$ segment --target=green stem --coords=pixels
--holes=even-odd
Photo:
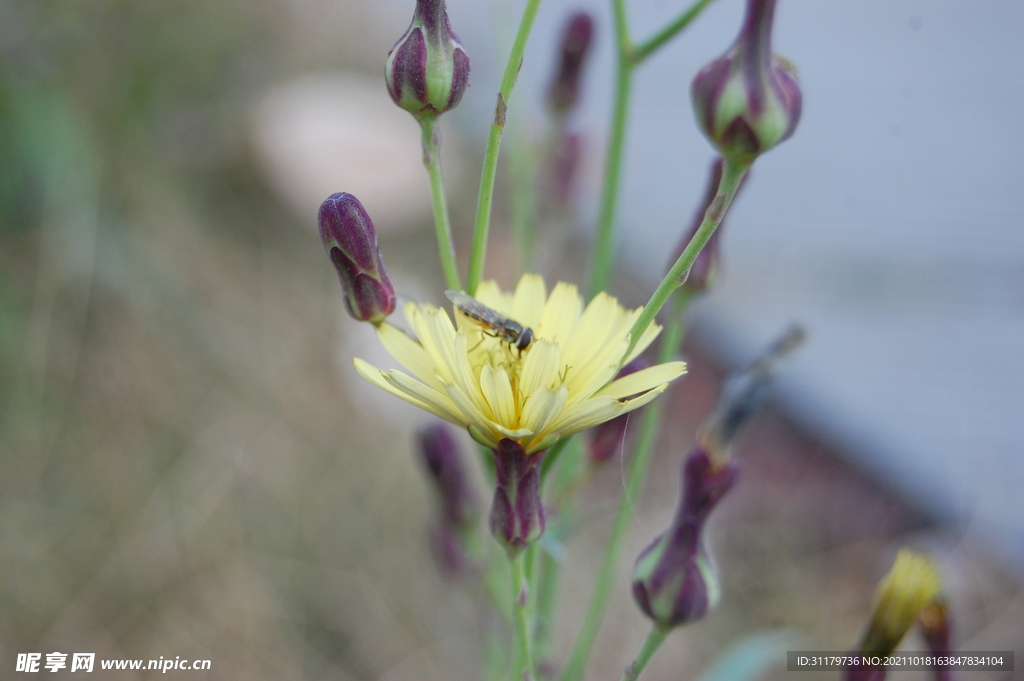
[[[607,288],[611,277],[614,257],[616,213],[621,183],[629,100],[632,81],[633,65],[629,57],[632,51],[628,30],[625,0],[613,0],[617,48],[616,73],[613,116],[609,136],[599,219],[594,253],[591,269],[589,293],[590,298]]]
[[[534,655],[538,663],[542,663],[550,654],[553,640],[555,616],[562,571],[562,564],[546,550],[539,548],[539,574],[536,582],[537,590],[535,605],[536,613],[534,624],[534,638],[535,646]]]
[[[724,217],[749,166],[736,164],[726,160],[717,194],[706,211],[702,223],[675,263],[671,267],[638,318],[630,332],[631,338],[629,348],[623,357],[629,356],[646,329],[677,288],[685,281],[685,276],[701,251]]]
[[[466,290],[472,296],[483,274],[497,165],[502,134],[505,124],[508,102],[521,66],[527,41],[541,0],[528,0],[518,30],[501,83],[494,115],[486,147],[479,191],[473,239]]]
[[[648,663],[665,639],[670,629],[654,625],[643,645],[633,662],[627,667],[622,677],[622,681],[637,681]]]
[[[697,0],[692,5],[673,21],[649,39],[637,45],[630,55],[633,64],[639,64],[689,25],[713,0]]]
[[[639,436],[627,476],[625,487],[613,524],[597,579],[584,620],[560,681],[578,681],[582,676],[597,636],[610,595],[619,562],[619,558],[643,483],[646,477],[664,411],[665,398],[657,400],[645,407]],[[676,298],[674,314],[666,327],[659,352],[658,364],[672,361],[676,357],[684,335],[683,317],[691,296],[681,295]]]
[[[518,556],[510,559],[510,563],[512,574],[512,606],[515,623],[515,636],[516,646],[513,652],[512,681],[533,681],[533,666],[530,648],[530,636],[528,622],[528,583],[523,569],[524,553]]]
[[[462,287],[456,263],[456,257],[442,175],[440,153],[440,136],[436,128],[437,116],[428,116],[420,119],[422,139],[423,161],[429,175],[435,227],[441,263],[447,287],[454,290],[461,290]]]

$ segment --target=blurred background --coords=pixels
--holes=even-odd
[[[473,586],[446,578],[433,563],[426,536],[432,502],[411,449],[420,413],[357,379],[351,357],[389,366],[370,329],[345,317],[337,281],[315,233],[315,209],[335,190],[358,195],[375,221],[386,261],[401,296],[440,302],[442,289],[415,122],[391,103],[381,82],[386,52],[409,24],[413,0],[0,0],[0,670],[11,679],[18,652],[95,652],[98,658],[204,658],[212,671],[169,674],[209,679],[481,679],[481,646],[498,625]],[[666,524],[675,503],[678,467],[726,372],[746,362],[789,321],[803,322],[811,338],[780,376],[772,399],[737,445],[745,477],[713,520],[712,538],[724,582],[718,611],[669,640],[644,678],[695,679],[730,645],[767,631],[783,630],[815,649],[842,650],[856,643],[875,585],[903,543],[927,549],[940,563],[952,606],[955,645],[962,650],[1024,650],[1024,437],[1018,423],[1024,412],[1024,7],[1013,0],[864,0],[854,3],[783,0],[776,19],[775,47],[800,67],[806,102],[797,135],[759,161],[723,235],[723,273],[717,288],[697,307],[687,355],[692,373],[668,395],[674,425],[664,433],[588,679],[617,678],[648,630],[625,587],[632,557]],[[686,90],[694,72],[733,41],[743,9],[740,0],[722,0],[637,74],[621,218],[621,271],[614,290],[629,305],[644,303],[700,198],[712,151],[693,126]],[[584,139],[575,216],[549,225],[546,277],[582,282],[610,99],[610,24],[604,2],[551,0],[542,5],[515,97],[504,152],[521,154],[544,135],[543,98],[563,20],[576,8],[594,12],[599,32],[581,108],[570,124]],[[519,1],[448,0],[452,24],[471,54],[473,73],[463,104],[443,119],[445,167],[460,255],[467,253],[482,145]],[[621,486],[622,469],[611,464],[584,490],[581,531],[573,541],[555,655],[571,646]],[[513,280],[507,189],[498,193],[488,272],[506,285]],[[647,36],[681,9],[674,0],[635,0],[630,5],[634,36]]]

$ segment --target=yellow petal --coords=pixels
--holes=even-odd
[[[638,395],[659,385],[673,380],[686,373],[687,368],[685,363],[676,361],[654,366],[631,374],[614,381],[599,391],[597,395],[614,397],[620,399]]]
[[[391,355],[414,375],[438,390],[443,389],[436,366],[422,346],[403,331],[385,322],[377,327],[377,335],[382,344]]]
[[[560,433],[564,437],[591,427],[609,420],[623,413],[622,404],[616,399],[602,396],[589,399],[580,404],[566,409],[556,423],[551,426],[550,430]]]
[[[504,368],[485,364],[482,368],[480,376],[480,388],[491,410],[495,422],[507,428],[514,428],[518,427],[515,404],[510,381]]]
[[[581,299],[575,285],[559,282],[552,291],[545,306],[540,322],[534,330],[537,335],[553,342],[563,344],[568,341],[579,319],[583,308]]]
[[[483,414],[458,385],[448,385],[445,389],[451,399],[471,424],[475,426],[487,437],[492,439],[496,442],[503,437],[495,424]]]
[[[564,386],[560,386],[556,389],[545,388],[531,394],[524,407],[520,422],[523,427],[531,429],[535,433],[541,433],[560,417],[565,407],[569,394],[568,389]]]
[[[661,326],[652,321],[645,330],[637,344],[628,356],[622,360],[622,364],[626,364],[637,357],[655,340],[662,330]],[[632,316],[629,323],[631,328],[636,319],[642,311],[642,308],[638,308],[634,316]]]
[[[441,408],[432,402],[420,399],[409,392],[399,388],[387,380],[388,373],[378,369],[358,358],[354,358],[353,365],[359,375],[372,384],[414,405],[462,427],[466,425],[466,419],[456,412]],[[430,390],[425,384],[423,389]]]
[[[547,295],[544,280],[537,274],[524,274],[521,278],[514,294],[510,318],[526,327],[534,327],[539,324],[544,310]]]
[[[519,384],[520,395],[524,398],[528,397],[540,389],[553,386],[559,382],[560,360],[560,350],[558,345],[543,339],[539,339],[533,343],[524,359]]]
[[[503,292],[494,280],[486,280],[479,283],[474,296],[482,304],[506,316],[510,316],[512,304],[512,296]]]

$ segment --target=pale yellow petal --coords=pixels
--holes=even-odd
[[[556,389],[544,388],[532,393],[524,406],[520,423],[523,427],[531,429],[535,433],[541,433],[560,417],[568,400],[569,392],[565,386],[560,386]]]
[[[546,296],[546,287],[542,277],[535,274],[524,274],[521,278],[514,294],[512,304],[511,319],[526,327],[535,327],[539,325],[545,306]]]
[[[503,437],[495,423],[485,416],[458,385],[450,385],[445,387],[449,396],[458,408],[467,418],[469,423],[473,425],[487,437],[492,439],[496,442]]]
[[[560,350],[558,345],[543,339],[539,339],[533,343],[524,358],[519,384],[520,395],[525,398],[542,388],[550,387],[559,382],[560,360]]]
[[[467,420],[458,415],[450,413],[415,397],[409,393],[396,387],[385,379],[385,373],[359,358],[353,358],[353,366],[359,375],[372,384],[418,407],[463,427]]]
[[[438,377],[438,370],[430,356],[417,341],[413,339],[403,331],[385,322],[376,328],[377,335],[382,344],[389,353],[415,376],[438,390],[443,389],[442,384]]]
[[[593,299],[583,312],[568,342],[563,344],[563,361],[572,366],[580,367],[588,363],[595,354],[607,348],[608,343],[618,343],[625,334],[622,330],[624,315],[616,300],[602,292]]]
[[[430,411],[454,423],[464,426],[469,422],[465,416],[445,393],[440,392],[396,370],[386,372],[382,372],[382,377],[395,388],[401,391],[425,404]]]
[[[480,380],[480,388],[492,412],[494,421],[498,424],[507,428],[514,428],[518,427],[515,401],[508,375],[503,367],[494,367],[485,364],[481,369]]]
[[[554,432],[558,432],[563,437],[586,429],[609,420],[624,412],[622,403],[612,397],[594,397],[564,411],[561,416],[549,429]]]
[[[669,384],[665,383],[654,388],[632,399],[620,402],[623,408],[622,414],[639,408],[647,404],[653,400],[666,390]]]
[[[568,370],[566,383],[572,393],[571,403],[576,403],[593,395],[613,379],[619,370],[619,362],[627,348],[627,342],[625,337],[615,344],[610,343],[595,351],[594,355],[587,361]]]
[[[503,292],[494,280],[486,280],[480,282],[477,287],[474,297],[482,304],[506,316],[510,316],[512,304],[512,297],[508,294]]]
[[[626,364],[637,357],[657,338],[663,328],[653,321],[645,330],[637,344],[628,356],[623,359],[622,364]],[[631,318],[629,323],[631,328],[642,309],[640,307]]]
[[[503,427],[501,424],[493,424],[498,431],[506,438],[519,441],[524,438],[532,437],[533,433],[530,429],[522,428],[512,429]]]
[[[480,382],[480,369],[475,369],[469,360],[468,345],[468,337],[462,332],[458,332],[451,347],[449,360],[452,366],[454,381],[474,404],[475,408],[483,414],[488,420],[498,420],[481,389]]]
[[[422,347],[436,367],[436,371],[442,383],[446,384],[454,381],[450,363],[446,349],[450,348],[451,338],[455,335],[450,321],[444,311],[432,306],[421,306],[411,310],[408,319],[416,332]]]
[[[537,335],[557,343],[566,343],[570,337],[578,321],[583,309],[582,302],[577,287],[571,284],[559,282],[554,288],[548,298],[540,321],[534,330]]]
[[[647,368],[616,380],[600,390],[597,394],[603,396],[609,396],[619,399],[626,398],[643,393],[657,386],[674,380],[685,373],[687,369],[685,363],[676,361]]]

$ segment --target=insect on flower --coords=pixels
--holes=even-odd
[[[484,305],[469,295],[459,291],[447,290],[445,295],[464,315],[472,319],[495,335],[516,348],[521,353],[529,346],[533,338],[532,330],[502,315],[496,311]]]

